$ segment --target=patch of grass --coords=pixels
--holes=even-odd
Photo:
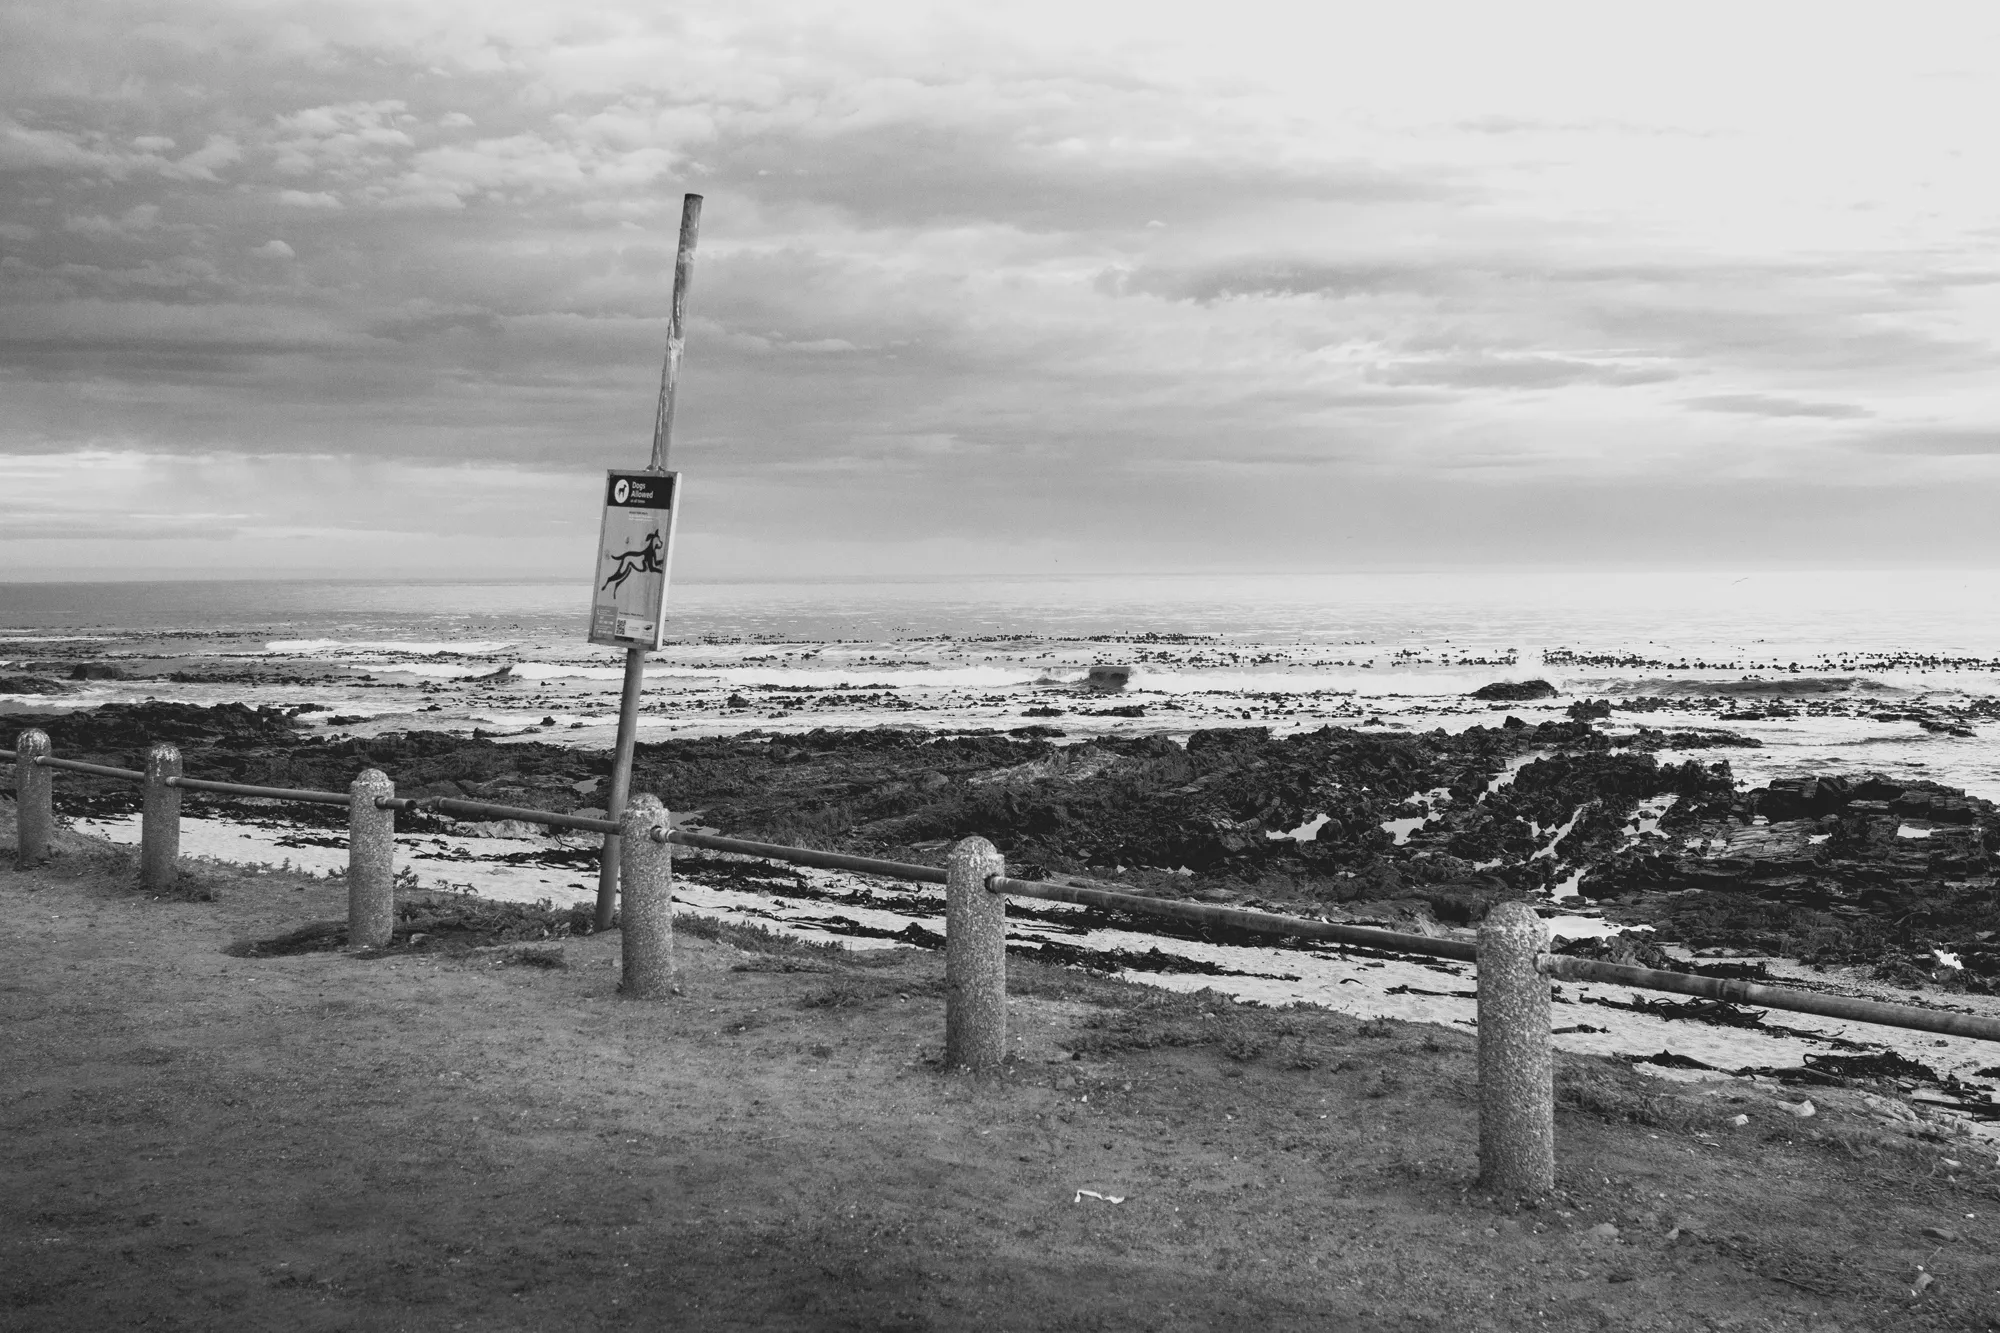
[[[282,957],[338,949],[346,945],[347,927],[345,921],[320,921],[307,924],[266,940],[240,940],[225,946],[223,952],[230,956],[248,958]]]
[[[164,901],[187,902],[212,902],[217,900],[219,888],[223,882],[236,880],[237,876],[221,874],[215,864],[193,865],[184,862],[177,865],[172,884],[163,892],[154,896]]]
[[[408,951],[463,953],[479,947],[556,940],[590,932],[591,911],[588,905],[558,909],[545,900],[529,904],[494,901],[460,894],[426,892],[397,902],[390,946],[356,956],[381,957]],[[345,921],[312,922],[267,940],[237,941],[224,950],[237,957],[276,957],[342,949],[349,945]]]
[[[1184,994],[1084,976],[1068,969],[1048,969],[1066,973],[1080,992],[1073,996],[1100,1006],[1100,1011],[1086,1015],[1062,1044],[1077,1058],[1105,1058],[1132,1051],[1209,1047],[1232,1063],[1222,1070],[1226,1077],[1241,1074],[1241,1067],[1261,1060],[1280,1070],[1311,1071],[1332,1065],[1356,1026],[1352,1019],[1302,1004],[1275,1009],[1234,999],[1211,988]],[[1020,993],[1010,972],[1010,994]],[[1057,998],[1070,998],[1070,994],[1059,990]]]
[[[1192,993],[1156,992],[1134,996],[1130,1005],[1086,1017],[1066,1044],[1079,1057],[1105,1056],[1124,1051],[1177,1047],[1217,1046],[1238,1062],[1254,1059],[1274,1044],[1275,1037],[1287,1034],[1274,1031],[1270,1023],[1271,1012],[1242,1005],[1210,987]]]
[[[1269,1050],[1272,1044],[1271,1034],[1255,1031],[1231,1032],[1220,1041],[1220,1050],[1226,1057],[1239,1062],[1248,1062],[1254,1060]]]
[[[1059,1001],[1077,1001],[1102,1005],[1121,1006],[1131,1001],[1126,991],[1137,992],[1142,989],[1148,995],[1159,994],[1150,988],[1137,988],[1127,983],[1087,974],[1077,968],[1047,963],[1010,954],[1006,959],[1007,992],[1010,997],[1030,997]]]
[[[534,903],[500,902],[466,895],[436,894],[411,897],[397,903],[393,945],[452,949],[557,939],[589,933],[593,913],[587,903],[560,909],[545,900]]]
[[[499,959],[503,965],[532,967],[544,969],[564,969],[568,964],[560,946],[547,945],[543,946],[523,946],[507,950]]]
[[[1376,1099],[1391,1096],[1403,1089],[1405,1085],[1402,1075],[1392,1068],[1376,1068],[1363,1085],[1362,1092],[1365,1097]]]
[[[842,942],[808,940],[772,929],[760,923],[732,921],[710,916],[689,913],[675,915],[674,927],[677,932],[755,953],[798,956],[849,961],[850,952]]]
[[[756,955],[745,961],[733,965],[730,970],[739,973],[774,973],[778,974],[811,973],[825,974],[839,970],[835,964],[818,959],[789,956]]]
[[[1684,1133],[1713,1128],[1721,1117],[1714,1105],[1659,1089],[1658,1083],[1619,1067],[1593,1060],[1560,1063],[1555,1074],[1556,1106],[1597,1115],[1609,1122],[1620,1121]]]
[[[870,992],[874,989],[851,978],[843,977],[805,994],[797,1001],[802,1008],[840,1009],[853,1007],[872,997]]]
[[[801,996],[798,1003],[801,1008],[846,1009],[877,1002],[893,997],[900,1000],[939,996],[943,993],[943,978],[911,979],[843,973],[827,983]]]

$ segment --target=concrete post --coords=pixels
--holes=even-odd
[[[394,796],[394,784],[382,771],[373,768],[362,771],[350,784],[350,857],[348,871],[348,942],[350,946],[382,947],[390,944],[394,925],[394,811],[380,808],[377,802]]]
[[[14,746],[17,756],[16,792],[17,800],[17,864],[24,869],[37,865],[48,857],[53,820],[52,803],[52,772],[33,762],[38,757],[47,757],[51,751],[50,738],[39,729],[28,729],[19,733]]]
[[[158,893],[173,889],[178,877],[181,793],[179,788],[167,784],[166,779],[182,775],[182,759],[177,747],[161,742],[149,748],[146,760],[143,800],[141,854],[141,885],[146,891]]]
[[[655,839],[655,831],[663,835],[670,826],[668,812],[656,796],[643,793],[632,798],[620,819],[621,883],[619,915],[622,967],[621,994],[638,999],[666,998],[674,993],[671,845]]]
[[[1549,980],[1536,969],[1536,957],[1549,949],[1549,930],[1526,903],[1499,903],[1489,913],[1479,930],[1477,973],[1478,1066],[1480,1109],[1480,1184],[1488,1190],[1513,1194],[1544,1195],[1554,1189],[1554,1102]]]
[[[990,842],[977,836],[960,840],[951,850],[948,863],[946,952],[946,1026],[944,1063],[947,1070],[967,1068],[981,1075],[1001,1072],[1006,1055],[1005,897],[986,888],[989,876],[1004,874],[1004,860]]]

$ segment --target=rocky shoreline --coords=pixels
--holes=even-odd
[[[1163,734],[1067,736],[1051,725],[948,731],[893,727],[680,739],[639,746],[633,789],[658,793],[676,813],[736,836],[938,864],[950,840],[975,833],[995,841],[1018,876],[1082,876],[1140,892],[1245,903],[1310,914],[1361,914],[1438,929],[1474,925],[1496,901],[1578,895],[1623,925],[1652,927],[1608,946],[1658,964],[1668,943],[1702,954],[1791,957],[1813,964],[1868,962],[1884,980],[1987,992],[2000,985],[2000,811],[1954,787],[1868,775],[1817,774],[1739,791],[1727,754],[1756,741],[1724,730],[1637,727],[1600,701],[1577,702],[1567,720],[1398,735],[1331,725],[1282,736],[1261,725],[1193,731],[1184,742]],[[153,702],[0,717],[0,738],[38,725],[63,756],[132,767],[157,739],[180,745],[189,774],[247,784],[341,790],[361,767],[383,768],[404,795],[462,797],[563,812],[598,809],[610,755],[528,738],[426,731],[337,738],[300,725],[305,710]],[[67,774],[56,785],[58,808],[71,817],[129,812],[138,800],[131,785]],[[286,817],[334,826],[340,810],[287,806]],[[189,794],[190,811],[234,805]],[[420,829],[446,826],[419,813],[402,817]]]

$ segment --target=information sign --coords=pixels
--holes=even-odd
[[[600,645],[656,651],[664,639],[664,618],[680,473],[611,470],[608,474],[594,589],[589,641]]]

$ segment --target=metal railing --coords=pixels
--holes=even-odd
[[[1008,877],[1000,854],[984,838],[961,839],[943,868],[674,829],[657,797],[637,796],[619,821],[448,797],[398,798],[387,775],[370,768],[355,778],[348,793],[258,786],[185,777],[176,746],[154,744],[141,771],[56,758],[44,733],[28,729],[0,759],[15,761],[19,857],[25,866],[45,859],[53,824],[51,771],[137,782],[143,786],[140,879],[147,889],[164,892],[178,874],[180,791],[350,807],[349,941],[359,945],[387,945],[393,933],[393,814],[401,810],[498,819],[619,836],[624,844],[621,992],[641,999],[673,994],[671,846],[714,851],[947,887],[946,1064],[983,1073],[996,1072],[1005,1061],[1005,899],[1021,897],[1273,937],[1328,941],[1476,964],[1478,1009],[1482,1179],[1490,1188],[1542,1193],[1553,1187],[1553,1095],[1549,980],[1597,982],[1913,1030],[2000,1042],[2000,1019],[1578,958],[1551,952],[1546,924],[1523,902],[1496,905],[1480,929],[1477,943],[1245,909],[1149,897],[1086,884]]]

